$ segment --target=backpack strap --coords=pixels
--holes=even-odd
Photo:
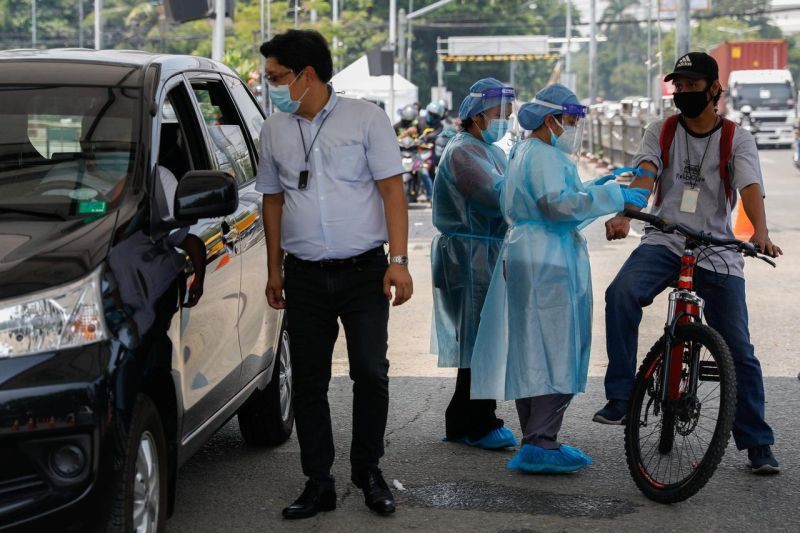
[[[670,152],[671,147],[678,124],[679,115],[673,115],[664,120],[661,130],[659,139],[660,153],[661,151],[662,173],[669,166]],[[661,187],[660,180],[657,180],[655,187],[655,205],[659,206],[663,199],[663,192]]]
[[[735,193],[731,181],[732,156],[733,138],[735,134],[736,124],[730,120],[723,118],[720,142],[720,162],[719,169],[720,177],[723,183],[727,200],[732,208],[735,202]]]

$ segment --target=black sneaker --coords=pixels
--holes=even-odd
[[[749,461],[748,465],[753,473],[763,475],[776,474],[780,472],[779,464],[772,454],[771,449],[769,445],[762,445],[754,447],[748,449],[748,455]]]
[[[611,400],[607,402],[606,406],[597,412],[593,417],[593,421],[604,424],[613,425],[624,425],[626,420],[628,409],[628,402],[623,400]]]

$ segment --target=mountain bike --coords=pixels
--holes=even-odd
[[[733,239],[718,239],[680,224],[671,224],[653,215],[627,210],[624,216],[646,222],[656,230],[666,233],[678,233],[686,239],[676,288],[669,294],[668,316],[663,335],[650,350],[637,374],[625,428],[625,447],[628,466],[636,485],[649,499],[662,503],[672,503],[682,501],[696,494],[710,479],[724,455],[730,436],[736,408],[736,377],[733,361],[726,343],[718,332],[703,322],[704,302],[694,291],[694,276],[698,257],[705,253],[714,253],[714,248],[734,250],[746,256],[761,259],[775,267],[775,263],[761,253],[754,244]]]

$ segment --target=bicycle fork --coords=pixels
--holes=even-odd
[[[684,352],[685,348],[683,343],[675,344],[676,329],[679,325],[702,321],[705,302],[694,291],[693,284],[696,259],[693,247],[687,246],[681,259],[681,268],[676,291],[672,291],[669,295],[668,315],[665,327],[665,346],[661,390],[662,408],[666,409],[670,405],[681,398],[680,386],[683,368]],[[691,395],[696,395],[700,369],[699,358],[699,350],[692,349],[691,360],[689,361],[690,377],[687,388],[683,393]]]

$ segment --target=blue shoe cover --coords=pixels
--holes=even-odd
[[[484,449],[491,450],[513,447],[517,445],[516,439],[512,431],[505,427],[501,427],[491,431],[483,437],[474,441],[466,437],[462,438],[457,441],[467,445]]]
[[[559,449],[550,450],[526,443],[519,451],[507,464],[507,468],[527,473],[535,473],[550,474],[575,472],[592,464],[591,459],[579,449],[562,444]]]

